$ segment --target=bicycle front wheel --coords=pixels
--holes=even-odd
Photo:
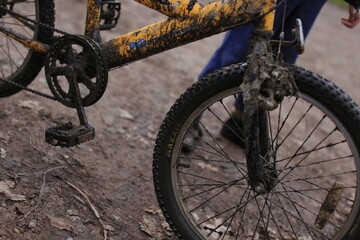
[[[360,140],[360,109],[347,95],[333,84],[317,75],[297,67],[290,67],[299,89],[299,97],[286,98],[277,109],[267,113],[271,146],[268,153],[273,155],[276,179],[271,190],[264,194],[254,193],[248,183],[248,177],[244,150],[220,136],[220,130],[231,114],[245,70],[245,65],[238,64],[221,70],[209,75],[196,83],[184,93],[171,109],[161,127],[155,146],[153,171],[155,188],[159,203],[167,220],[175,233],[180,239],[193,240],[205,240],[224,239],[229,240],[274,239],[335,239],[352,240],[359,239],[359,213],[360,207],[359,194],[360,164],[359,160]],[[198,136],[193,145],[185,140],[189,134]],[[232,132],[240,132],[241,128]]]
[[[53,31],[55,16],[53,0],[15,0],[13,1],[0,1],[1,6],[13,12],[9,12],[0,9],[0,25],[1,25],[27,37],[30,39],[39,41],[45,43],[50,43],[53,35]],[[0,33],[0,51],[2,52],[0,55],[0,97],[6,97],[11,95],[20,91],[22,89],[13,84],[10,84],[2,80],[6,80],[24,86],[26,86],[32,82],[42,68],[44,59],[42,55],[26,47],[3,33]],[[31,19],[43,23],[44,25],[39,26],[20,17],[17,14]]]

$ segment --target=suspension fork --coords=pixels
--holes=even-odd
[[[266,68],[274,63],[271,51],[270,40],[273,35],[273,28],[275,11],[273,11],[256,22],[254,31],[247,60],[247,69],[244,78],[244,83],[241,87],[244,101],[245,129],[245,139],[246,159],[250,185],[255,192],[262,194],[270,191],[276,179],[275,166],[271,164],[272,160],[271,147],[268,122],[267,111],[259,105],[258,95],[260,91],[257,80],[261,74],[265,74],[270,70]],[[270,9],[275,7],[276,1],[269,0],[268,7]]]

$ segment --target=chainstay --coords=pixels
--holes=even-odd
[[[21,88],[21,89],[34,94],[39,96],[55,101],[59,101],[54,97],[52,96],[41,92],[24,86],[15,82],[10,81],[2,78],[0,78],[0,81],[2,81],[6,83],[10,84],[19,88]]]
[[[69,33],[65,32],[47,24],[34,20],[10,10],[5,7],[0,5],[0,10],[2,10],[17,18],[19,18],[36,25],[44,27],[58,33],[65,35],[74,35]],[[55,97],[30,88],[22,85],[15,82],[0,78],[0,81],[10,84],[28,92],[32,93],[39,96],[58,102],[58,101]]]
[[[13,16],[20,18],[37,25],[40,26],[47,28],[54,31],[55,32],[65,35],[74,35],[56,28],[47,24],[43,23],[39,21],[34,20],[8,9],[7,8],[0,5],[0,10],[4,10],[5,11]]]

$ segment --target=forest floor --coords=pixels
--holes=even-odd
[[[103,98],[95,105],[87,109],[88,119],[97,132],[95,140],[70,149],[56,148],[44,143],[44,130],[60,122],[76,121],[75,111],[26,92],[22,92],[11,97],[0,99],[0,186],[15,194],[12,198],[5,194],[0,194],[0,239],[46,239],[57,240],[104,239],[104,230],[113,240],[137,239],[175,240],[164,219],[157,204],[152,181],[152,155],[155,138],[162,120],[171,106],[179,95],[196,80],[199,73],[223,38],[223,33],[143,60],[111,72],[107,90]],[[346,10],[328,2],[321,13],[307,41],[305,54],[300,57],[298,64],[333,81],[348,93],[356,102],[360,103],[360,82],[357,78],[360,74],[360,55],[353,53],[360,48],[360,28],[352,30],[347,29],[341,25],[340,18],[348,15]],[[102,34],[105,40],[122,33],[128,32],[164,18],[163,16],[144,7],[133,1],[123,1],[121,18],[117,28]],[[56,0],[56,27],[72,33],[81,33],[80,29],[84,29],[84,18],[86,7],[86,1],[74,1]],[[41,73],[30,87],[48,92],[43,73]]]

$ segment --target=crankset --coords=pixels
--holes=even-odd
[[[55,98],[64,105],[71,108],[76,108],[79,119],[80,126],[76,126],[70,123],[52,128],[46,130],[45,137],[46,141],[54,146],[69,147],[91,140],[95,137],[95,129],[88,123],[84,108],[95,103],[101,98],[105,91],[108,79],[108,70],[105,59],[98,44],[93,40],[84,36],[72,35],[67,35],[58,39],[51,48],[45,60],[45,74],[48,85]]]

